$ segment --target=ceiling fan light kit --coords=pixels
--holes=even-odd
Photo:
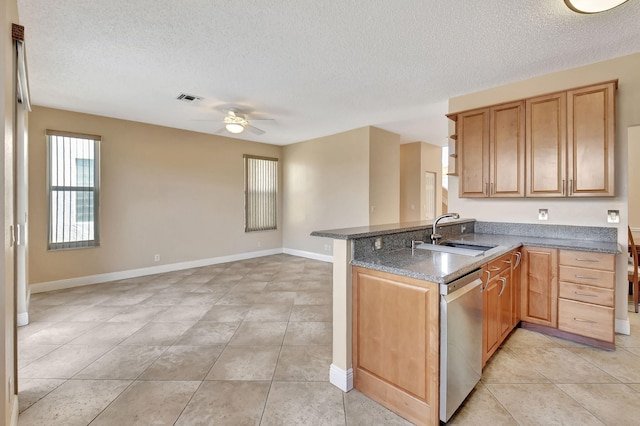
[[[568,8],[578,13],[588,14],[602,12],[611,9],[620,5],[626,2],[628,0],[564,0],[564,1]]]
[[[230,132],[231,133],[238,134],[243,132],[245,127],[241,124],[237,123],[226,123],[225,126],[226,130]]]

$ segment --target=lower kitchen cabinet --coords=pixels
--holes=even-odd
[[[558,311],[559,320],[558,325],[559,330],[603,342],[587,342],[610,349],[614,349],[615,335],[614,331],[615,323],[614,303],[615,299],[615,255],[608,254],[561,250],[559,267],[560,285]]]
[[[504,255],[484,266],[485,283],[483,289],[483,367],[500,345],[508,336],[515,326],[513,318],[513,295],[515,291],[512,279],[515,255],[515,251]]]
[[[354,385],[356,389],[412,422],[421,425],[439,425],[438,403],[439,399],[439,300],[439,288],[437,284],[363,268],[353,267],[353,284],[352,342]]]
[[[521,295],[521,320],[531,323],[554,328],[557,328],[557,318],[558,282],[557,278],[558,260],[558,249],[523,246],[522,250]]]

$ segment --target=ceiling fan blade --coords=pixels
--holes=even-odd
[[[221,134],[225,132],[226,130],[226,128],[225,127],[221,127],[221,128],[215,131],[214,133],[217,134]]]
[[[245,128],[255,134],[260,135],[264,134],[265,132],[265,131],[255,127],[251,125],[246,125]]]

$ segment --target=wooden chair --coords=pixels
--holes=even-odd
[[[632,288],[634,309],[637,314],[639,311],[639,300],[640,286],[638,274],[638,264],[639,260],[638,255],[638,251],[633,239],[633,237],[630,227],[628,230],[628,237],[629,245],[631,252],[631,257],[629,258],[628,275],[628,279],[630,284]]]

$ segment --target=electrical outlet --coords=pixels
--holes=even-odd
[[[539,209],[538,212],[538,219],[542,221],[547,221],[548,219],[548,209]]]
[[[324,246],[324,250],[327,252],[331,252],[332,246],[331,248],[331,244],[325,244]]]
[[[154,262],[159,262],[160,260],[160,254],[155,254],[154,257]]]
[[[381,237],[379,237],[374,240],[374,248],[375,250],[379,250],[383,248],[383,241]]]
[[[619,223],[620,221],[620,217],[619,210],[608,210],[607,217],[607,222],[610,223]]]
[[[260,248],[261,246],[261,241],[258,241],[257,243],[257,247]]]

